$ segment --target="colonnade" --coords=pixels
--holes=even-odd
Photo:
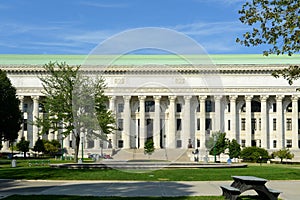
[[[235,139],[243,146],[259,146],[268,149],[279,149],[287,147],[294,149],[299,149],[299,97],[296,95],[245,95],[235,94],[231,95],[160,95],[110,96],[108,107],[116,117],[117,126],[123,126],[107,137],[110,142],[104,142],[103,148],[143,148],[147,139],[152,138],[156,149],[163,148],[188,148],[186,147],[205,149],[205,142],[211,135],[215,131],[219,131],[226,132],[226,135],[230,140]],[[19,96],[20,102],[20,108],[23,112],[24,118],[24,123],[19,138],[23,136],[30,141],[31,148],[38,138],[38,127],[32,124],[42,111],[41,105],[39,100],[44,97],[37,96]],[[100,140],[91,141],[85,140],[85,148],[92,148],[96,149],[100,148]],[[72,148],[72,136],[67,137],[62,139],[66,148]],[[62,140],[60,134],[56,132],[56,135],[41,136],[47,139],[57,139]],[[257,107],[258,111],[252,109],[252,105]],[[5,144],[4,149],[9,147]]]

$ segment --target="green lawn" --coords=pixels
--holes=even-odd
[[[130,173],[113,169],[112,170],[108,169],[105,170],[101,169],[56,169],[45,166],[40,166],[28,167],[28,161],[17,160],[17,168],[11,168],[9,162],[1,160],[0,164],[0,179],[33,179],[68,180],[126,180],[149,181],[207,181],[228,180],[232,180],[231,176],[236,175],[250,175],[265,178],[269,180],[300,180],[300,165],[265,164],[261,166],[256,164],[251,164],[246,168],[216,168],[212,169],[210,168],[188,169],[166,169],[166,168],[154,171],[149,171],[146,173]]]

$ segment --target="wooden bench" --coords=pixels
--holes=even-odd
[[[220,186],[223,192],[223,196],[225,196],[225,199],[234,200],[236,200],[241,193],[240,190],[234,187],[228,186],[223,186],[225,185],[221,186]]]

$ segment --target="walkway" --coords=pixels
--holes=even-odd
[[[3,197],[14,194],[20,194],[53,195],[71,195],[94,196],[220,196],[221,192],[220,185],[228,185],[233,181],[201,181],[187,182],[183,181],[173,182],[155,182],[133,181],[57,181],[43,180],[39,181],[11,180],[0,180],[0,198]],[[300,181],[292,181],[268,181],[267,186],[283,192],[279,197],[279,198],[287,200],[295,200],[299,199],[300,191],[299,192],[300,185]]]

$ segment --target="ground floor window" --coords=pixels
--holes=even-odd
[[[273,148],[276,148],[277,146],[277,141],[275,140],[273,140]]]
[[[118,148],[123,148],[123,140],[119,140],[118,143]]]
[[[292,140],[287,140],[286,143],[286,148],[291,148],[292,146]]]
[[[181,148],[182,146],[182,141],[181,140],[177,140],[177,145],[176,146],[177,148]]]

